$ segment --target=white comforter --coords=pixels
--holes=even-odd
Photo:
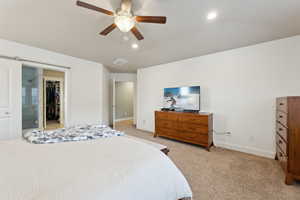
[[[157,149],[142,142],[125,137],[114,137],[112,138],[102,139],[91,141],[53,144],[31,144],[21,141],[0,142],[0,199],[3,200],[176,200],[185,197],[191,197],[192,195],[190,188],[185,178],[169,158]]]

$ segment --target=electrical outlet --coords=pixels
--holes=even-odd
[[[221,132],[213,131],[216,135],[220,135],[231,136],[232,133],[230,132]]]

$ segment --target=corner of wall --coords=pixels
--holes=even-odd
[[[101,94],[101,110],[102,124],[109,125],[110,113],[110,87],[109,83],[110,79],[110,75],[111,73],[109,69],[103,65],[102,66],[102,78],[101,82],[102,86],[101,87],[102,89]]]

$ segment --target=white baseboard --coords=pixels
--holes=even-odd
[[[129,118],[125,118],[115,119],[115,122],[118,122],[128,120],[133,120],[133,117],[127,117]]]
[[[216,142],[215,145],[222,148],[233,150],[246,153],[255,155],[268,158],[274,159],[275,157],[275,152],[267,151],[251,147],[243,147],[238,145],[225,143],[220,142]]]
[[[225,143],[223,142],[219,142],[215,140],[214,139],[214,144],[215,146],[220,147],[226,149],[237,151],[254,155],[269,158],[274,159],[276,153],[272,151],[267,151],[251,147],[242,146],[234,144]],[[150,132],[152,133],[154,132],[150,130],[146,130],[143,128],[138,127],[138,129],[146,132]]]

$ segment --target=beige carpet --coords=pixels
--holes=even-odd
[[[300,200],[300,184],[298,183],[292,186],[286,186],[284,183],[284,174],[277,162],[271,159],[264,158],[214,147],[209,153],[204,149],[196,146],[161,138],[154,138],[150,133],[137,130],[127,122],[122,124],[117,124],[117,129],[125,131],[129,135],[135,136],[157,142],[167,146],[170,150],[169,156],[182,171],[192,188],[194,196],[194,200]]]

